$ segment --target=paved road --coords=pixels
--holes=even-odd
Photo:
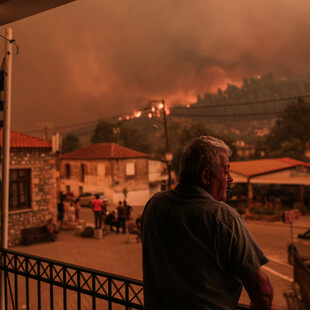
[[[71,231],[63,231],[56,242],[39,244],[30,246],[21,246],[14,249],[22,252],[58,260],[121,275],[138,279],[142,279],[142,268],[141,243],[128,243],[128,239],[127,235],[112,233],[105,236],[100,240],[80,237],[76,235]],[[286,243],[289,237],[289,227],[279,223],[275,224],[256,222],[247,222],[247,226],[264,251],[266,255],[270,258],[270,262],[263,268],[270,278],[275,290],[275,301],[283,310],[287,309],[285,301],[283,297],[283,291],[287,289],[293,277],[292,272],[292,267],[286,263]],[[81,218],[93,224],[93,215],[91,210],[87,208],[81,208]],[[248,304],[249,302],[246,292],[243,292],[240,301],[242,303]],[[143,207],[135,207],[132,215],[135,217],[142,212]],[[304,228],[294,230],[297,233],[304,231]]]

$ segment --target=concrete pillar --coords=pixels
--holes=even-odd
[[[300,202],[303,203],[304,201],[304,186],[302,185],[300,185]]]
[[[253,194],[254,196],[253,189],[253,184],[249,182],[248,183],[248,202],[249,204],[253,203]]]

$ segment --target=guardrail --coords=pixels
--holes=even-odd
[[[143,309],[143,281],[121,276],[62,262],[0,248],[0,269],[4,274],[5,284],[4,288],[5,294],[5,309],[28,309],[65,309],[94,309]],[[248,306],[239,304],[237,309],[241,310],[250,309]]]

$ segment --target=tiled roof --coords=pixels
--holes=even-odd
[[[262,159],[256,160],[242,161],[230,162],[230,169],[231,171],[248,177],[263,174],[272,172],[280,170],[292,168],[298,166],[306,166],[310,167],[310,163],[299,161],[291,158],[284,157],[283,158],[271,159]]]
[[[59,157],[62,159],[111,159],[132,158],[146,158],[150,157],[150,155],[136,151],[114,143],[98,143],[96,144],[91,144],[72,152],[64,154]]]
[[[13,131],[11,131],[10,140],[10,147],[13,148],[50,148],[52,147],[51,143],[45,140],[30,136],[19,132]],[[3,129],[1,129],[0,139],[1,147],[3,147]]]

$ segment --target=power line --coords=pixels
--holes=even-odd
[[[58,130],[82,126],[94,123],[98,123],[101,121],[105,121],[119,119],[121,116],[122,120],[124,120],[123,118],[129,115],[133,116],[133,111],[129,111],[131,112],[128,112],[116,115],[98,119],[86,122],[76,123],[68,125],[61,126],[50,128],[55,131]],[[30,133],[39,133],[43,131],[45,129],[39,129],[37,130],[30,130],[23,132],[27,134]],[[149,109],[149,107],[142,107],[144,108],[136,109],[134,110],[136,111],[145,111]],[[134,118],[130,118],[125,120],[127,120],[127,121],[132,119]]]
[[[217,105],[205,106],[192,106],[188,108],[184,107],[175,107],[171,108],[171,110],[174,109],[205,109],[223,107],[231,107],[249,105],[260,104],[265,103],[278,102],[283,101],[296,100],[302,98],[309,98],[310,96],[310,94],[306,94],[308,95],[305,95],[281,98],[264,100],[252,101],[237,103],[221,104]]]
[[[76,123],[74,124],[61,126],[52,128],[54,130],[64,129],[69,128],[77,127],[90,124],[101,121],[99,119],[97,120],[90,121],[88,122]],[[32,130],[26,131],[24,132],[25,134],[41,132],[45,129],[40,129],[36,130]]]
[[[119,119],[119,117],[124,117],[124,115],[128,115],[134,113],[132,112],[127,112],[129,113],[125,113],[107,117],[106,118],[102,118],[86,122],[75,123],[73,124],[61,126],[53,127],[52,130],[58,130],[76,127],[78,127],[91,124],[101,122],[99,121],[104,121],[116,119]],[[36,133],[41,132],[45,129],[39,129],[37,130],[28,130],[23,133],[29,134],[27,133]],[[144,109],[138,109],[138,111],[142,111],[146,109],[147,108],[142,108]]]
[[[170,113],[170,116],[187,117],[239,117],[256,116],[275,115],[275,116],[280,114],[284,112],[282,111],[273,111],[271,112],[263,112],[249,113],[239,114],[241,113],[235,114],[186,114]],[[295,110],[289,112],[291,113],[306,112],[310,112],[310,109],[297,109]]]
[[[80,136],[87,135],[95,132],[94,131],[92,128],[92,130],[88,130],[74,135],[76,136]],[[125,120],[118,122],[120,123],[116,123],[113,125],[117,124],[121,125],[120,126],[126,121],[126,122],[134,120],[135,119],[129,119],[129,120]],[[151,119],[151,120],[160,124],[161,126],[162,124],[162,122],[161,121],[154,118]],[[110,125],[109,125],[99,128],[102,129],[110,128],[112,124]]]
[[[16,44],[16,40],[14,39],[9,39],[4,36],[0,34],[0,37],[12,44],[14,44],[16,47],[16,53],[19,54],[19,46]]]
[[[182,107],[171,107],[170,109],[171,111],[170,116],[195,117],[239,117],[254,116],[273,115],[277,115],[283,111],[263,112],[259,113],[237,114],[228,114],[226,115],[220,114],[204,115],[200,114],[196,115],[196,114],[187,115],[175,113],[174,114],[173,110],[180,109],[189,111],[195,109],[205,109],[226,107],[235,108],[233,107],[266,103],[275,102],[287,101],[292,100],[296,100],[300,98],[309,98],[310,94],[306,94],[308,95],[304,95],[289,97],[285,97],[274,99],[251,101],[239,103],[221,104],[217,105],[205,106],[191,106],[190,108]],[[104,121],[122,118],[127,115],[132,115],[133,113],[132,111],[130,112],[124,113],[104,118],[102,118],[86,122],[75,123],[73,124],[55,127],[52,130],[56,131],[59,130],[83,126],[99,122],[103,120]],[[31,133],[40,133],[45,129],[39,129],[37,130],[31,130],[25,131],[26,134]],[[137,111],[144,111],[149,110],[149,105],[142,108],[134,110]],[[93,130],[89,131],[77,135],[82,135],[87,134],[94,131]],[[128,118],[127,121],[132,119]],[[152,119],[155,120],[155,118]]]

